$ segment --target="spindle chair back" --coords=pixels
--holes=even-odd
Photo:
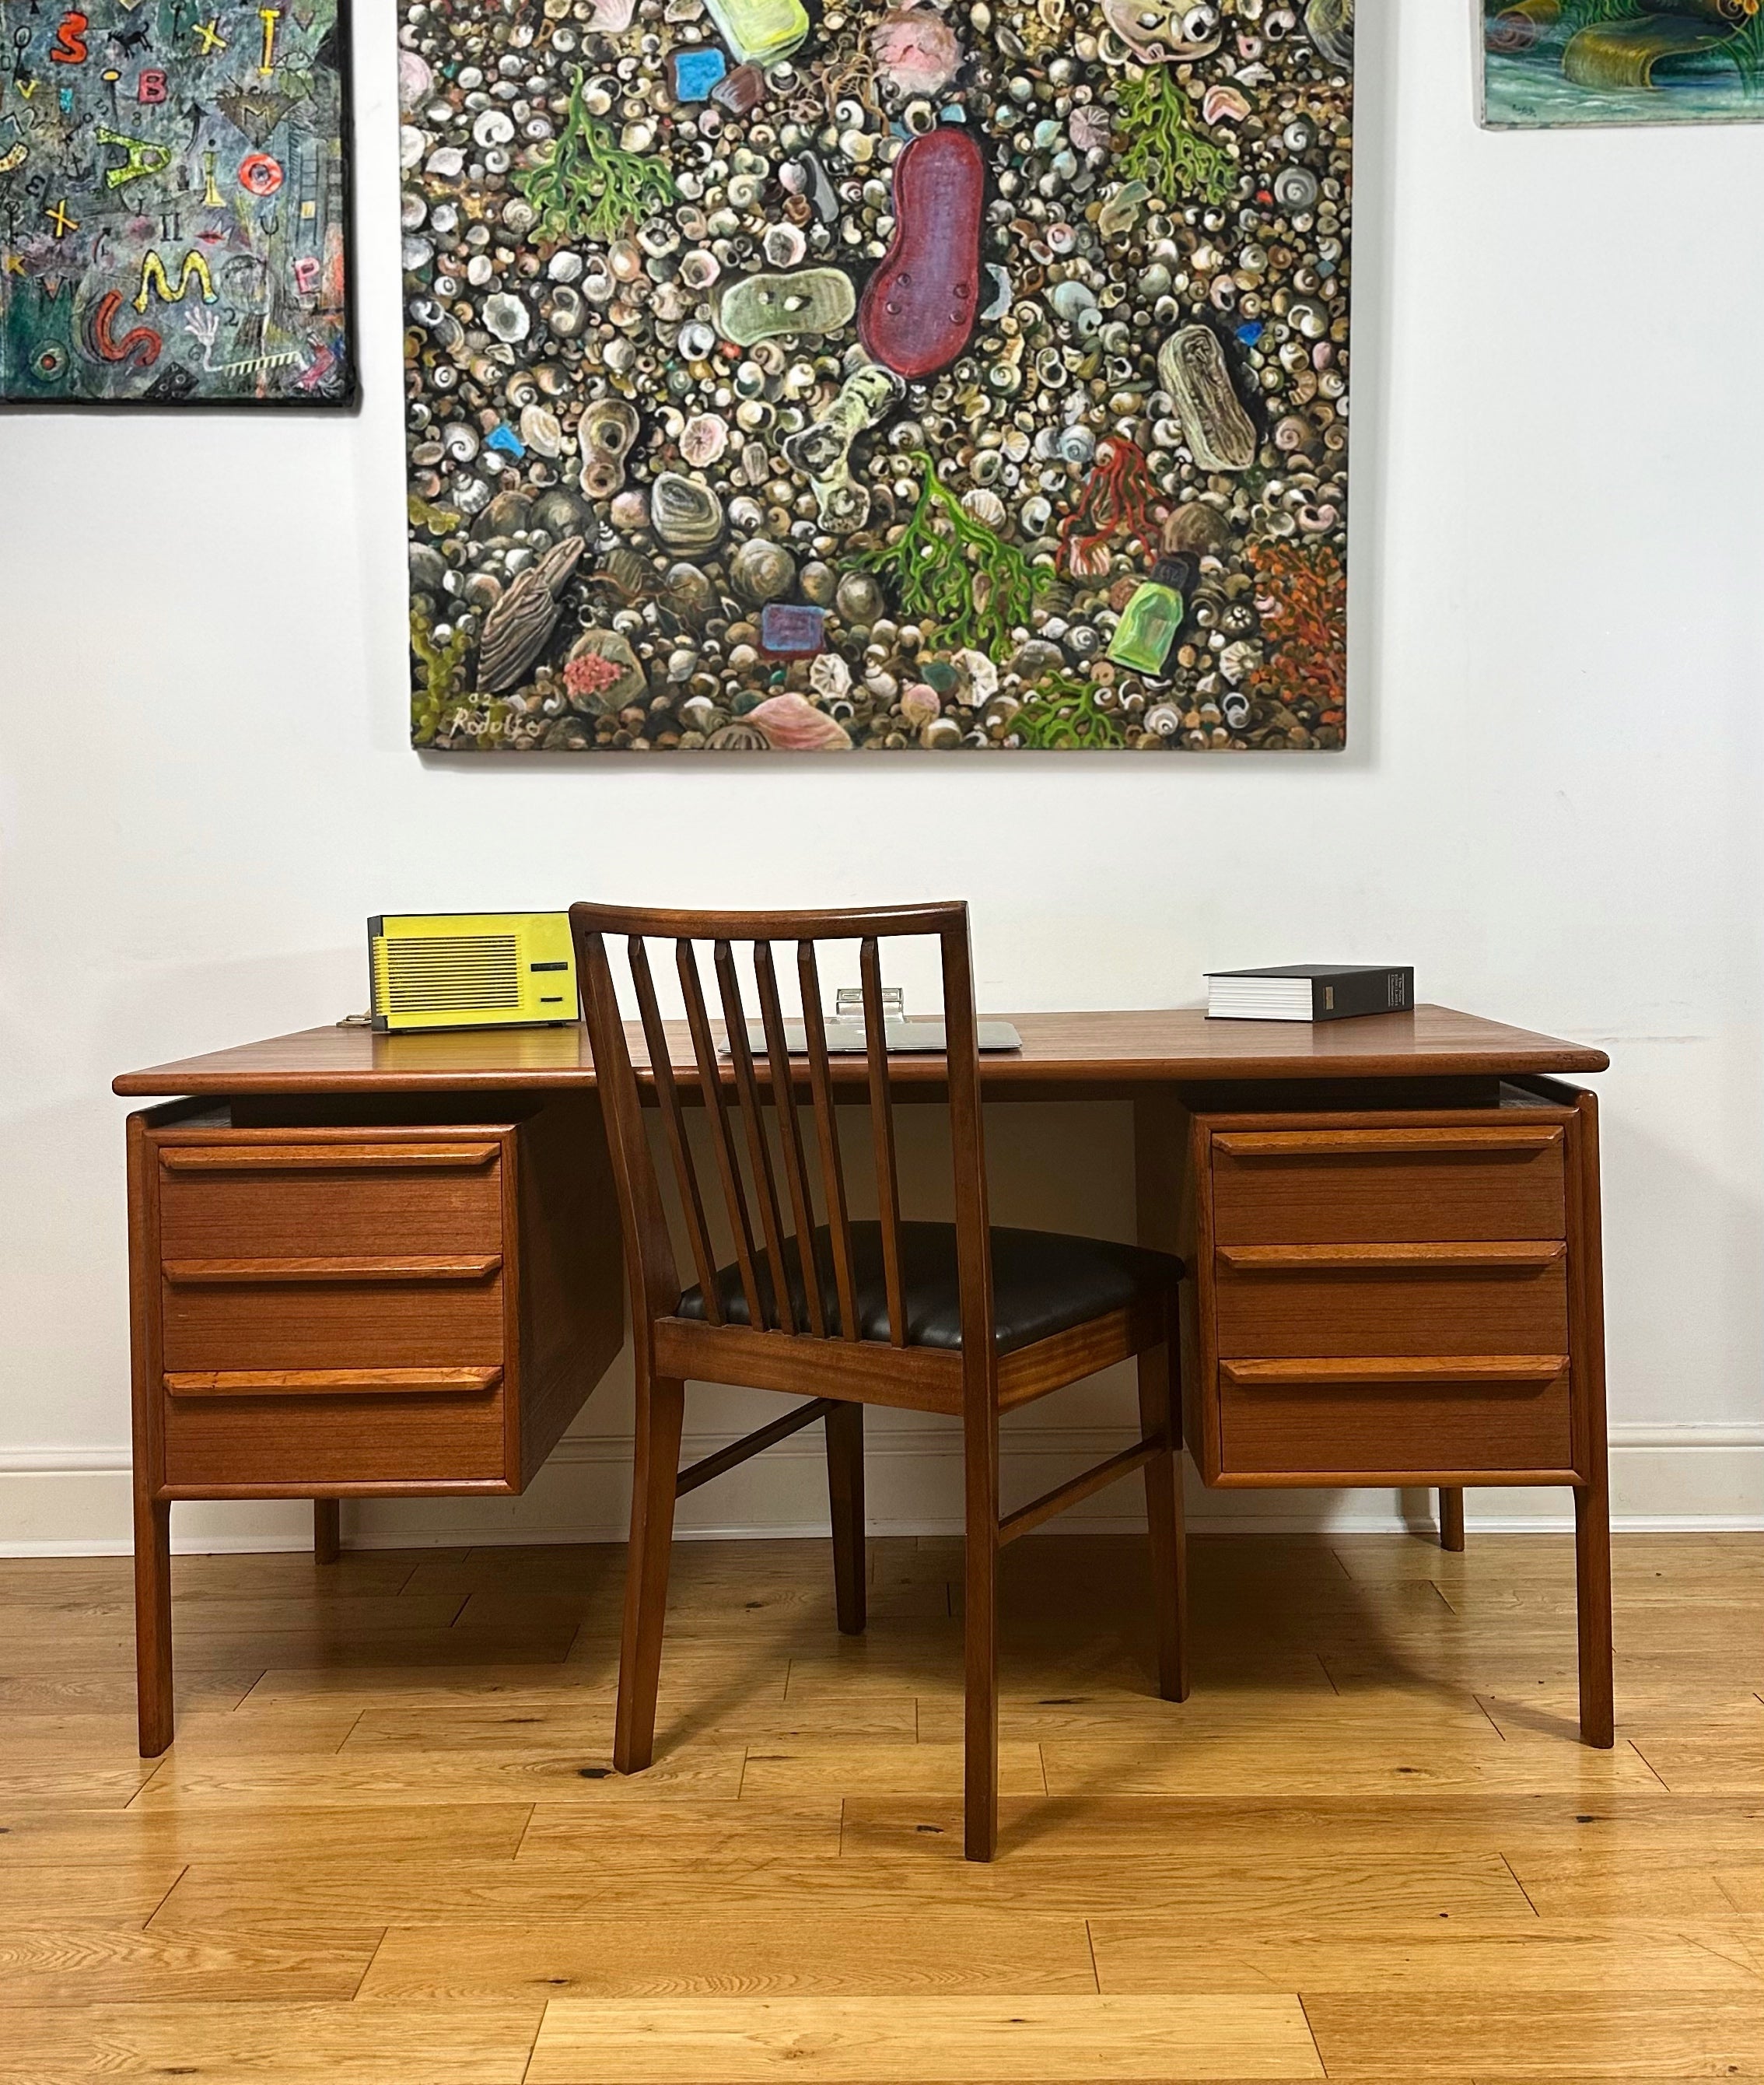
[[[1135,1292],[1087,1319],[1079,1297],[1056,1331],[1000,1348],[994,1312],[994,1259],[1004,1239],[1081,1252],[1088,1242],[990,1229],[967,907],[952,902],[844,911],[685,913],[580,903],[571,909],[584,1010],[625,1230],[637,1389],[637,1444],[614,1760],[621,1773],[641,1771],[652,1759],[669,1550],[676,1500],[817,1419],[825,1425],[839,1627],[854,1634],[865,1628],[862,1405],[868,1402],[961,1417],[965,1469],[966,1840],[970,1857],[990,1859],[996,1842],[996,1558],[1004,1544],[1105,1484],[1145,1469],[1159,1595],[1160,1684],[1170,1699],[1184,1696],[1177,1402],[1172,1397],[1177,1263],[1091,1245],[1135,1268]],[[903,1223],[880,944],[894,939],[935,941],[946,1045],[935,1073],[948,1124],[954,1225]],[[1135,1447],[1002,1520],[998,1504],[1000,1412],[1135,1354],[1140,1357],[1142,1438]],[[688,1378],[808,1394],[808,1403],[686,1470],[677,1468]],[[861,983],[864,1056],[835,1058],[825,1030],[819,946],[855,942]],[[847,1104],[867,1106],[877,1216],[854,1219],[837,1116]],[[648,950],[651,941],[672,941],[685,1027],[665,1021]],[[654,1106],[694,1285],[684,1286],[662,1176],[646,1125],[646,1106]],[[794,1051],[774,949],[793,944],[803,1035]],[[608,941],[623,941],[638,1020],[625,1022]],[[701,947],[708,943],[722,1041],[704,985]],[[756,1006],[748,1008],[736,951],[748,951]],[[717,1212],[732,1244],[732,1263],[719,1266]]]

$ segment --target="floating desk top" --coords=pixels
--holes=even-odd
[[[1524,1074],[1583,1074],[1609,1068],[1604,1051],[1425,1004],[1411,1012],[1317,1024],[1208,1021],[1199,1009],[1009,1014],[1022,1036],[1021,1050],[982,1056],[982,1081],[988,1090],[1110,1083],[1381,1078],[1495,1078]],[[387,1035],[360,1026],[316,1028],[125,1074],[113,1081],[115,1093],[130,1097],[541,1089],[592,1086],[594,1076],[584,1027]],[[891,1058],[890,1078],[901,1085],[938,1082],[943,1070],[938,1056]],[[696,1076],[685,1023],[668,1024],[676,1067],[683,1080]],[[835,1079],[859,1085],[867,1074],[862,1058],[833,1064]],[[640,1068],[647,1060],[640,1031],[631,1030],[633,1058]]]

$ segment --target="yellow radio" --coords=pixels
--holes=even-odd
[[[575,960],[568,914],[553,912],[498,915],[383,915],[369,919],[371,1026],[382,1032],[550,1025],[575,1021],[579,1013]]]

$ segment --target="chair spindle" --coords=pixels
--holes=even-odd
[[[746,1013],[730,942],[719,938],[714,944],[714,958],[738,1100],[744,1123],[750,1171],[759,1210],[773,1308],[770,1319],[755,1319],[755,1325],[794,1335],[797,1328],[784,1251],[782,1218],[765,1119],[761,1109],[747,1028]]]
[[[872,1133],[886,1302],[891,1344],[899,1348],[906,1345],[906,1327],[901,1256],[899,1198],[878,943],[874,936],[865,936],[860,943],[860,971],[865,1022]]]
[[[812,1102],[840,1320],[840,1336],[849,1342],[859,1338],[856,1302],[856,1288],[847,1200],[825,1028],[815,942],[805,939],[799,942],[798,966]]]
[[[731,1225],[737,1267],[751,1326],[758,1330],[767,1323],[754,1268],[754,1241],[738,1159],[731,1131],[719,1059],[709,1021],[693,941],[682,938],[676,945],[677,965],[712,1143]]]
[[[784,1170],[795,1227],[795,1244],[809,1328],[815,1337],[825,1337],[826,1327],[814,1247],[815,1217],[771,945],[763,940],[754,944],[754,966]]]
[[[669,1047],[657,1000],[644,940],[634,936],[628,943],[629,960],[666,1137],[674,1169],[695,1270],[706,1303],[707,1321],[715,1327],[724,1322],[715,1279],[716,1266],[696,1170],[689,1145]]]

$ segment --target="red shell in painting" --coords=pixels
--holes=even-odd
[[[893,200],[896,227],[890,245],[864,291],[859,315],[859,338],[871,358],[905,379],[920,380],[949,366],[962,355],[974,329],[979,298],[980,240],[985,200],[986,165],[979,145],[965,126],[947,124],[911,141],[899,155],[894,168]]]

